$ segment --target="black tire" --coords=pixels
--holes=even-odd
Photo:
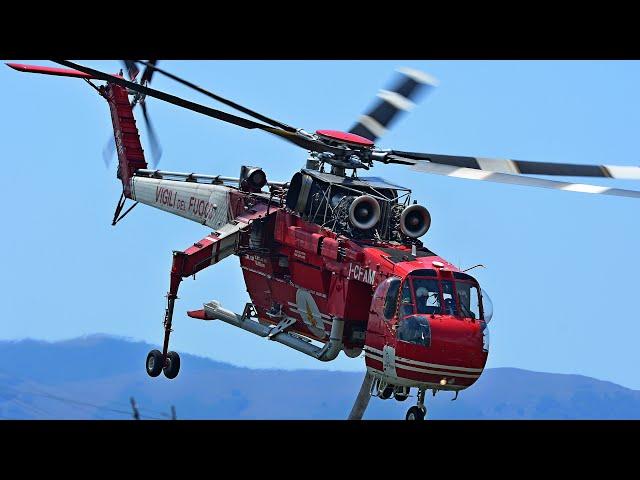
[[[417,406],[412,406],[407,412],[406,416],[406,420],[409,421],[420,421],[424,420],[425,416],[425,411],[421,409]]]
[[[408,397],[408,394],[403,394],[395,393],[394,396],[395,400],[401,402],[405,401]]]
[[[177,352],[171,351],[167,353],[167,363],[163,370],[165,376],[169,379],[173,379],[178,375],[180,368],[180,358]]]
[[[380,398],[384,400],[390,399],[393,394],[394,388],[391,386],[387,386],[387,387],[383,389],[380,393]]]
[[[159,376],[163,369],[163,357],[162,353],[158,350],[151,350],[147,356],[146,363],[146,369],[148,376],[155,377]]]

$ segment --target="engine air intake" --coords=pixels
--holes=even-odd
[[[431,221],[431,217],[429,211],[424,206],[418,205],[411,205],[403,210],[400,220],[400,228],[403,234],[411,238],[418,238],[427,233],[430,227]]]
[[[381,209],[377,200],[368,195],[363,195],[356,198],[351,204],[349,208],[349,222],[355,227],[362,230],[367,230],[374,227],[379,222],[381,215]]]

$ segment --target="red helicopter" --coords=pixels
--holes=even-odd
[[[475,278],[425,247],[419,239],[428,232],[432,220],[428,209],[411,201],[411,190],[376,177],[361,176],[359,171],[371,169],[376,162],[405,165],[416,171],[462,178],[590,193],[640,198],[639,191],[549,180],[521,175],[552,175],[640,179],[640,167],[563,164],[454,156],[379,149],[374,144],[402,114],[412,108],[420,95],[437,85],[434,77],[409,68],[400,69],[398,81],[388,90],[381,90],[374,104],[349,132],[321,129],[312,134],[260,114],[159,68],[156,61],[125,61],[129,80],[121,74],[109,74],[65,60],[55,61],[66,69],[8,63],[17,71],[82,78],[109,104],[114,134],[105,156],[115,147],[123,190],[112,220],[114,226],[140,202],[204,225],[211,232],[183,251],[174,251],[164,321],[163,351],[151,350],[146,359],[147,374],[175,379],[180,369],[180,356],[169,349],[174,307],[181,281],[232,255],[238,255],[250,299],[241,315],[227,310],[214,300],[187,315],[203,321],[220,320],[325,362],[333,360],[342,352],[353,359],[364,354],[367,372],[349,419],[361,419],[371,396],[405,401],[416,388],[418,403],[407,411],[406,420],[424,420],[426,413],[425,392],[453,391],[455,395],[475,383],[484,370],[489,348],[489,323],[493,315],[492,303]],[[287,182],[270,181],[260,167],[242,166],[238,178],[160,170],[154,167],[161,154],[146,108],[145,98],[152,97],[248,129],[262,130],[308,150],[306,165]],[[255,120],[227,113],[148,87],[154,73],[162,74],[239,111]],[[133,112],[139,103],[151,138],[152,168],[147,164]],[[139,64],[145,68],[138,82]],[[124,211],[127,200],[135,202]],[[92,80],[106,82],[99,87]]]

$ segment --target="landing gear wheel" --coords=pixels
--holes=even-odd
[[[164,375],[169,379],[173,379],[178,375],[180,368],[180,356],[175,352],[171,351],[167,353],[166,364],[163,369]]]
[[[395,400],[402,402],[406,400],[408,398],[408,394],[396,393],[394,395]]]
[[[418,407],[419,406],[412,406],[408,411],[406,415],[406,420],[409,421],[420,421],[424,420],[426,412]]]
[[[386,386],[380,393],[380,398],[384,400],[390,399],[393,394],[393,390],[394,390],[392,386]]]
[[[153,350],[149,352],[146,361],[146,369],[148,376],[155,377],[159,376],[163,369],[163,357],[162,353],[158,350]]]

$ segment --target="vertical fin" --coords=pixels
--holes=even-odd
[[[129,100],[127,90],[120,86],[109,83],[104,89],[103,94],[109,105],[110,109],[119,164],[118,171],[118,178],[122,181],[124,194],[127,198],[131,198],[131,178],[137,169],[147,169],[147,164],[142,147],[131,104]]]

